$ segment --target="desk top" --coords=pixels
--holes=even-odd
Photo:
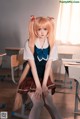
[[[62,60],[63,65],[68,67],[69,74],[69,78],[76,79],[79,83],[80,85],[80,59],[70,59],[73,61],[69,61],[69,58],[68,61],[63,60],[63,62]]]
[[[6,53],[0,53],[0,67],[2,64],[2,57],[6,55]]]
[[[74,67],[79,68],[80,68],[80,59],[62,59],[62,62],[64,66]]]
[[[80,63],[74,62],[63,62],[63,65],[66,66],[71,67],[80,68]]]
[[[12,50],[17,51],[15,50],[19,51],[21,48],[10,47],[6,47],[5,50]]]
[[[5,50],[8,56],[14,55],[15,54],[19,54],[19,52],[22,48],[10,47],[6,47]]]
[[[7,55],[6,53],[0,53],[0,57]]]

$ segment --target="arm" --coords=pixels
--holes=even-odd
[[[28,41],[27,40],[24,50],[24,60],[27,60],[31,68],[32,73],[34,81],[36,86],[36,90],[35,93],[37,96],[42,94],[42,90],[41,86],[37,72],[35,63],[33,53],[31,51],[32,46],[30,46]],[[31,48],[30,49],[30,47],[31,47]]]
[[[52,49],[51,49],[48,61],[47,61],[44,75],[43,85],[46,85],[49,75],[50,75],[51,81],[52,79],[53,80],[52,67],[51,68],[52,61],[56,61],[58,58],[58,54],[57,45],[55,43]],[[53,82],[54,81],[52,81],[52,82]]]
[[[49,91],[47,85],[48,77],[50,76],[50,72],[51,68],[52,60],[48,60],[46,64],[44,75],[42,87],[43,92],[44,96],[48,96],[47,95]]]
[[[41,86],[37,72],[36,67],[34,60],[29,60],[29,62],[30,64],[33,77],[37,88],[41,88]]]
[[[30,52],[32,51],[30,50],[34,48],[31,46],[31,43],[30,45],[28,41],[26,44],[26,46],[24,50],[24,58],[26,61],[27,59],[31,68],[32,74],[37,88],[40,87],[41,87],[41,86],[37,72],[35,63],[34,58],[34,56],[32,52],[34,51]]]
[[[19,86],[20,84],[25,78],[30,68],[30,67],[29,63],[27,63],[23,71],[19,81]]]
[[[44,75],[43,81],[43,85],[44,87],[47,86],[47,81],[50,74],[51,67],[52,61],[53,60],[48,60],[46,64]]]
[[[53,83],[54,81],[54,74],[52,69],[52,65],[51,67],[50,72],[50,78]]]
[[[51,79],[53,78],[52,73],[52,68],[51,70],[52,66],[51,68],[52,62],[53,61],[55,61],[56,60],[58,55],[57,54],[57,47],[54,45],[50,52],[49,58],[46,64],[45,69],[43,81],[42,88],[45,95],[47,94],[48,90],[47,83],[49,75]],[[51,71],[51,72],[50,73],[50,71]]]
[[[45,69],[43,81],[43,87],[47,86],[48,77],[51,76],[50,72],[53,59],[52,60],[53,51],[53,47],[50,52],[49,58],[46,64]]]
[[[35,96],[38,100],[39,99],[42,97],[42,89],[41,84],[39,80],[38,74],[37,73],[36,66],[34,60],[29,60],[29,61],[31,68],[32,73],[36,86]]]

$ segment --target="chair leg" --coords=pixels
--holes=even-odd
[[[69,77],[69,73],[68,68],[69,67],[65,66],[65,72],[64,79],[65,80],[61,79],[61,74],[59,73],[59,79],[60,80],[55,80],[55,81],[57,85],[57,87],[61,88],[72,89],[72,80],[70,78],[68,81],[67,77]],[[60,69],[61,70],[61,66]],[[59,71],[60,72],[62,71]]]
[[[21,106],[21,111],[19,112],[12,112],[12,116],[14,116],[19,117],[24,119],[28,119],[28,116],[29,114],[25,112],[29,112],[27,110],[30,109],[26,107],[28,106],[29,108],[29,104],[31,108],[32,107],[31,104],[33,103],[29,102],[27,104],[28,95],[26,98],[26,95],[23,95],[22,97],[23,101],[22,108]],[[29,111],[30,111],[31,110],[29,110]]]
[[[15,68],[11,67],[11,71],[12,81],[15,83],[13,84],[17,84],[17,83],[14,78],[14,69]]]
[[[75,119],[77,115],[80,115],[80,110],[78,109],[78,105],[80,101],[79,92],[79,84],[77,80],[75,80],[76,82],[76,86],[75,99],[75,104],[74,113],[74,117]]]

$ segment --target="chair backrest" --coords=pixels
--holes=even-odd
[[[22,64],[23,64],[23,54],[19,54],[15,55],[12,55],[11,58],[11,67],[16,67]]]
[[[11,74],[12,80],[16,85],[17,83],[15,79],[15,73],[19,68],[20,70],[20,66],[22,66],[24,61],[23,58],[23,54],[15,54],[17,55],[12,55],[11,58]],[[19,72],[18,71],[18,73],[19,73]]]

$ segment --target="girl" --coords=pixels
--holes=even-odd
[[[57,59],[57,54],[54,37],[54,25],[53,18],[38,17],[36,18],[33,16],[32,16],[29,23],[29,41],[28,39],[25,45],[24,52],[24,60],[28,61],[27,62],[27,64],[24,70],[22,77],[23,77],[22,80],[20,80],[19,84],[18,93],[22,94],[26,94],[27,93],[31,99],[33,103],[33,106],[31,110],[29,115],[29,119],[39,119],[40,117],[40,113],[44,105],[48,110],[52,118],[53,119],[62,119],[62,118],[58,111],[54,105],[52,99],[52,94],[53,94],[55,90],[55,86],[53,82],[51,80],[49,74],[50,76],[50,72],[52,61],[53,61]],[[26,79],[25,76],[27,72],[28,72]],[[28,71],[29,70],[29,73]]]

